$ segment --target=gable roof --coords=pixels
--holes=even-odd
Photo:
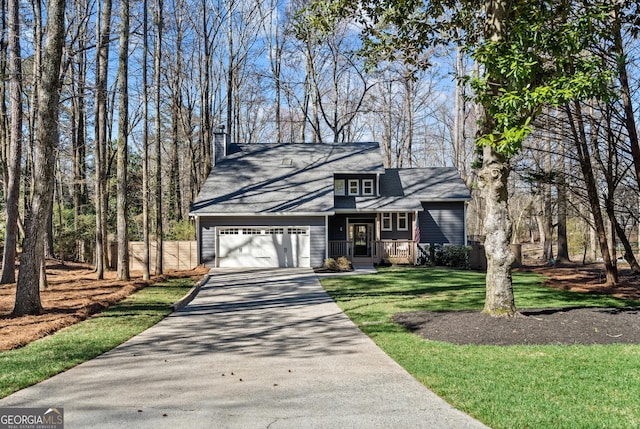
[[[422,201],[466,201],[471,199],[471,195],[469,190],[465,184],[456,168],[452,167],[430,167],[428,168],[394,169],[387,169],[387,174],[392,173],[399,175],[402,185],[405,194],[409,195]]]
[[[470,193],[455,168],[447,167],[400,169],[384,169],[378,143],[322,144],[287,144],[242,144],[232,145],[229,155],[215,165],[192,206],[190,214],[195,216],[236,215],[329,215],[339,211],[423,211],[422,202],[465,201],[471,198]],[[368,196],[334,196],[334,174],[379,174],[380,195]]]
[[[384,174],[380,178],[380,196],[335,196],[335,211],[423,211],[422,202],[465,201],[472,199],[470,193],[454,167],[434,167],[430,168],[386,169]]]
[[[241,144],[233,145],[231,152],[227,157],[215,165],[192,206],[190,215],[269,214],[332,214],[334,209],[333,186],[333,175],[337,173],[353,173],[355,168],[359,173],[380,174],[384,172],[378,143],[328,144],[288,144]]]

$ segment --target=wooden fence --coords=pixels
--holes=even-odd
[[[197,267],[197,241],[165,241],[163,244],[163,270],[188,270]],[[144,242],[129,242],[130,265],[129,268],[132,271],[142,271],[143,267],[143,260]],[[156,265],[156,255],[157,247],[155,241],[150,244],[150,271],[154,273]],[[117,262],[117,243],[111,243],[111,256],[112,266]]]

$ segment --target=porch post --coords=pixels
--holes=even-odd
[[[412,260],[413,258],[413,265],[417,265],[418,243],[419,245],[420,237],[419,225],[418,216],[419,212],[415,210],[414,214],[413,231],[413,240],[414,244],[412,247],[413,255]]]
[[[376,212],[375,225],[375,234],[373,246],[374,250],[374,261],[379,264],[382,260],[379,243],[381,239],[381,213]]]

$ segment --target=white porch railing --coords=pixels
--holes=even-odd
[[[385,261],[394,263],[411,264],[415,262],[415,242],[408,240],[384,240],[376,242],[377,254],[380,259]]]
[[[382,240],[373,242],[372,255],[373,262],[380,262],[384,261],[393,263],[408,264],[413,264],[415,261],[415,243],[410,240]],[[342,256],[346,256],[349,260],[353,260],[353,244],[349,241],[329,241],[329,257],[334,258]]]
[[[352,258],[352,242],[348,241],[329,241],[329,257],[336,258],[341,256],[345,256],[350,259]]]

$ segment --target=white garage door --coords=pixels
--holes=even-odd
[[[217,266],[222,267],[310,267],[310,239],[309,226],[304,227],[217,227]]]

